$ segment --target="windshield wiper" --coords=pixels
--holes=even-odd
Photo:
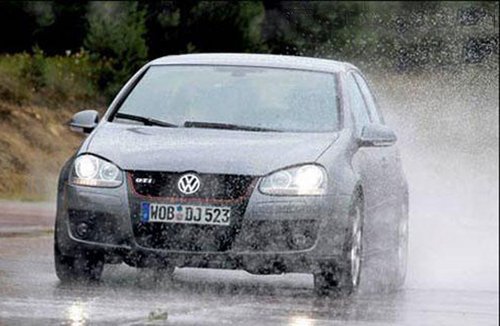
[[[205,122],[187,121],[184,123],[184,127],[189,128],[206,128],[217,129],[238,130],[251,131],[274,132],[280,132],[280,130],[273,129],[260,127],[249,126],[232,124],[225,123]]]
[[[150,126],[154,126],[173,127],[178,127],[177,125],[167,122],[148,117],[146,117],[134,115],[123,113],[118,112],[117,114],[116,112],[115,118],[124,119],[141,122],[145,124],[143,125]]]

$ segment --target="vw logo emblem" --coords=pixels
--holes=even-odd
[[[177,185],[179,191],[187,195],[193,194],[197,192],[199,190],[201,183],[199,177],[194,174],[190,173],[184,175],[179,178]]]

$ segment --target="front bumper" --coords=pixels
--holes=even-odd
[[[266,196],[254,190],[247,202],[242,218],[241,228],[237,232],[230,248],[223,251],[204,251],[172,250],[147,247],[138,242],[133,225],[134,203],[137,199],[128,190],[127,183],[117,188],[94,188],[66,184],[60,202],[56,224],[57,240],[63,254],[72,255],[81,250],[102,251],[112,261],[123,260],[132,265],[147,266],[158,264],[169,264],[181,267],[198,267],[236,269],[244,269],[250,272],[261,273],[288,272],[311,272],[322,262],[338,259],[342,254],[350,200],[349,196],[288,197]],[[312,241],[296,248],[277,245],[277,241],[261,241],[257,246],[250,240],[254,225],[294,225],[315,223],[315,234]],[[76,227],[81,219],[91,220],[94,225],[93,236],[83,238],[77,234]],[[285,242],[293,236],[291,229],[284,230],[283,238]],[[277,239],[276,233],[269,233],[267,239]],[[75,212],[86,212],[75,219]],[[259,236],[268,235],[264,233]]]

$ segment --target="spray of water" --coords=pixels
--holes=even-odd
[[[407,287],[434,289],[438,288],[488,290],[498,291],[498,260],[499,136],[498,65],[488,69],[475,66],[466,66],[454,71],[432,71],[416,74],[371,76],[377,87],[381,104],[385,109],[386,119],[399,135],[399,143],[411,192],[410,256]]]

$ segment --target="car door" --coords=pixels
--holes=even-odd
[[[382,187],[384,183],[384,177],[382,165],[384,161],[384,149],[380,147],[359,147],[353,157],[353,166],[360,176],[364,194],[366,215],[370,215],[372,209],[378,205],[384,198],[384,191]],[[359,139],[364,126],[373,123],[369,113],[365,98],[355,78],[354,72],[350,72],[346,77],[346,91],[348,95],[350,109],[354,122],[354,129],[355,137]]]
[[[401,218],[406,214],[408,196],[406,182],[402,170],[400,156],[397,146],[393,145],[386,147],[374,147],[360,148],[358,153],[360,170],[365,180],[364,184],[366,205],[365,236],[367,240],[366,247],[369,257],[384,257],[386,253],[390,252],[398,240],[398,232]],[[358,72],[353,72],[352,76],[363,96],[364,107],[369,117],[359,122],[361,129],[361,124],[369,120],[370,123],[385,124],[377,106],[376,102],[364,78]]]
[[[406,196],[406,181],[403,174],[399,149],[396,145],[379,148],[379,152],[381,163],[377,168],[381,170],[377,171],[381,178],[378,192],[379,200],[379,205],[386,206],[401,205],[397,202]],[[385,124],[383,117],[379,109],[376,101],[364,77],[360,74],[356,72],[352,73],[363,95],[368,112],[372,123]]]

